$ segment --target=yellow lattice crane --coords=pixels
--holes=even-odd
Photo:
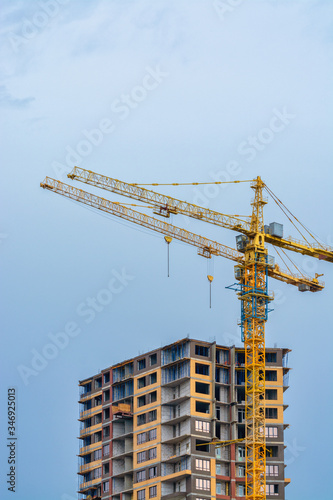
[[[235,277],[238,283],[235,288],[241,303],[241,327],[245,350],[245,404],[246,434],[245,438],[246,452],[246,500],[266,500],[266,493],[265,398],[265,322],[267,321],[268,305],[273,298],[269,293],[267,283],[268,276],[298,287],[300,291],[321,291],[325,285],[318,280],[318,274],[313,278],[303,275],[281,270],[268,253],[265,241],[276,247],[333,262],[333,249],[315,242],[299,241],[289,238],[283,238],[281,224],[272,223],[269,227],[264,225],[263,208],[267,202],[263,196],[264,188],[281,207],[281,203],[259,177],[251,182],[251,187],[254,191],[251,217],[245,219],[220,213],[146,189],[136,184],[130,184],[80,168],[75,167],[68,177],[148,204],[153,208],[154,213],[167,218],[172,214],[181,214],[242,233],[236,237],[237,250],[124,206],[48,177],[41,183],[41,187],[118,217],[122,218],[163,234],[168,244],[174,238],[197,247],[199,255],[209,258],[213,255],[223,256],[236,262]],[[227,441],[226,445],[236,441]],[[288,213],[284,210],[290,221]]]

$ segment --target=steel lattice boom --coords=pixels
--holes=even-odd
[[[178,240],[189,244],[198,248],[198,252],[201,256],[209,258],[213,255],[227,258],[236,262],[242,265],[244,258],[243,254],[232,248],[173,225],[166,223],[155,218],[113,202],[57,180],[46,177],[40,186],[66,197],[103,211],[115,216],[122,218]],[[312,292],[321,291],[324,287],[324,283],[314,278],[304,276],[282,270],[276,265],[273,267],[268,267],[268,276],[283,282],[297,286],[302,284],[308,286]]]
[[[251,226],[251,222],[234,216],[227,215],[168,196],[131,184],[109,177],[79,167],[75,167],[67,177],[92,185],[99,187],[114,193],[129,197],[136,200],[150,204],[154,204],[156,208],[154,213],[167,217],[171,214],[180,214],[242,233],[250,237],[254,236]],[[265,234],[265,241],[275,246],[313,257],[333,262],[333,248],[326,246],[320,246],[316,243],[310,244],[290,238],[280,238],[269,234]],[[263,182],[262,189],[265,186]]]

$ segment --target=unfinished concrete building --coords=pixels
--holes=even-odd
[[[80,402],[79,498],[108,500],[124,500],[169,499],[177,500],[240,499],[245,497],[245,445],[241,442],[222,447],[209,444],[214,437],[220,440],[241,439],[245,437],[245,357],[243,348],[220,346],[212,343],[187,338],[112,366],[93,376],[80,382]],[[266,349],[265,398],[267,455],[266,466],[267,498],[283,500],[285,488],[289,481],[285,476],[284,451],[284,431],[287,426],[284,422],[284,392],[288,387],[288,349]]]

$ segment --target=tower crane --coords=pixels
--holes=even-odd
[[[254,194],[251,217],[243,219],[237,216],[227,215],[146,189],[139,185],[126,183],[76,166],[67,177],[81,182],[152,205],[154,214],[167,218],[172,214],[180,214],[239,232],[236,238],[237,250],[135,210],[51,178],[47,177],[39,186],[71,199],[163,234],[168,245],[173,238],[197,247],[199,255],[210,259],[214,254],[235,261],[235,276],[237,283],[230,288],[235,289],[241,302],[241,328],[245,351],[245,414],[246,432],[245,436],[246,458],[246,500],[266,500],[266,457],[265,434],[265,327],[269,310],[268,306],[273,297],[268,291],[268,277],[297,286],[300,291],[318,292],[324,288],[324,283],[318,280],[317,273],[314,278],[281,269],[268,254],[265,242],[277,247],[333,263],[333,248],[322,245],[318,242],[311,243],[282,237],[282,225],[274,223],[264,226],[263,208],[267,202],[263,195],[263,189],[267,190],[277,204],[283,205],[259,177],[250,181]]]

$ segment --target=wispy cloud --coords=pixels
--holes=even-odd
[[[31,102],[35,101],[35,97],[29,97],[21,98],[13,97],[11,94],[4,85],[0,85],[0,105],[4,107],[10,107],[19,109],[27,107]]]

